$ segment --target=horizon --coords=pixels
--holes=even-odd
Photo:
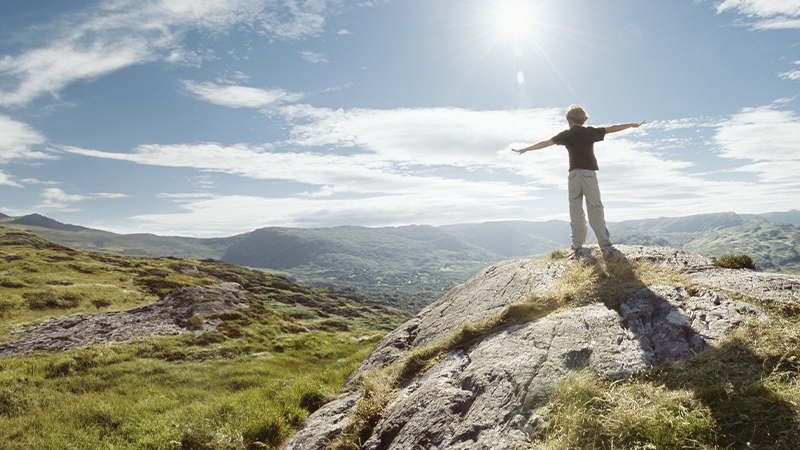
[[[586,0],[547,1],[525,0],[310,0],[298,3],[269,0],[44,0],[0,4],[0,213],[16,217],[37,213],[58,221],[122,234],[149,233],[163,236],[214,237],[234,235],[265,227],[326,228],[341,226],[386,227],[425,223],[431,226],[510,221],[568,221],[566,150],[556,146],[520,156],[509,151],[547,139],[566,128],[565,111],[570,104],[581,104],[589,113],[589,127],[648,120],[645,126],[610,135],[595,147],[600,169],[598,176],[608,222],[699,215],[711,210],[744,214],[797,210],[800,189],[800,109],[799,0],[768,2],[761,0],[696,0],[671,3],[624,0],[613,8]]]
[[[346,225],[340,225],[313,227],[264,226],[233,234],[197,237],[198,236],[168,235],[144,232],[126,233],[121,233],[74,223],[61,222],[43,214],[35,212],[24,216],[5,216],[12,219],[16,219],[33,216],[38,216],[46,219],[53,220],[62,225],[80,227],[103,232],[108,232],[122,235],[133,234],[153,234],[160,237],[192,238],[201,239],[213,239],[226,238],[248,233],[262,229],[273,228],[280,228],[310,230],[341,228],[351,227],[356,228],[381,229],[386,228],[423,227],[441,228],[451,226],[492,224],[513,222],[518,223],[532,223],[539,224],[551,222],[560,222],[569,226],[569,220],[551,219],[542,221],[530,220],[516,220],[473,222],[454,223],[437,225],[411,223],[407,224],[383,226]],[[762,216],[767,214],[800,213],[798,209],[783,211],[771,211],[759,213],[738,213],[734,211],[725,211],[678,216],[666,216],[650,218],[632,219],[615,222],[607,222],[611,226],[630,221],[652,221],[674,219],[684,219],[702,216],[709,216],[725,214]],[[594,234],[590,228],[589,233],[590,239]],[[0,227],[4,226],[0,222]]]

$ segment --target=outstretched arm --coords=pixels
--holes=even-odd
[[[607,127],[604,127],[607,133],[605,134],[618,132],[630,128],[637,128],[646,123],[643,119],[643,121],[639,123],[634,123],[615,125]]]
[[[517,150],[518,149],[512,149],[512,151],[517,152],[521,155],[522,154],[528,151],[537,150],[542,149],[554,145],[553,139],[548,139],[548,140],[540,142],[526,148]]]

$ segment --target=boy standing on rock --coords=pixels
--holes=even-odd
[[[611,249],[610,234],[606,227],[603,204],[602,205],[596,174],[598,166],[593,147],[594,142],[603,141],[606,134],[618,132],[630,128],[637,128],[645,123],[645,121],[598,128],[582,126],[588,119],[586,112],[579,105],[572,105],[566,113],[569,129],[561,132],[552,138],[519,150],[511,149],[521,155],[527,151],[538,150],[554,145],[564,145],[569,153],[569,171],[568,184],[572,240],[571,249],[576,252],[583,246],[588,231],[583,206],[584,196],[586,200],[589,223],[594,231],[600,247],[604,253]]]

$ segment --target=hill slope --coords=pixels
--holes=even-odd
[[[634,224],[639,227],[635,229],[617,229],[613,230],[615,242],[620,244],[641,245],[658,245],[669,246],[700,254],[717,257],[727,254],[747,254],[752,257],[758,268],[769,271],[789,273],[800,273],[800,227],[787,223],[769,222],[762,218],[757,218],[747,221],[728,216],[724,222],[714,220],[698,226],[704,231],[680,231],[698,229],[686,226],[686,223],[663,222],[648,226],[642,223]],[[652,231],[655,230],[673,230],[669,232]]]
[[[423,295],[429,298],[437,297],[490,263],[500,259],[497,255],[458,239],[434,227],[414,226],[391,228],[348,227],[309,229],[265,228],[243,235],[240,241],[228,248],[222,259],[232,263],[289,275],[305,284],[328,287],[345,286],[359,290],[395,294]]]
[[[12,450],[73,448],[78,442],[84,448],[140,449],[145,448],[276,448],[314,411],[333,395],[381,336],[380,331],[395,328],[408,316],[386,304],[359,296],[356,292],[336,293],[302,286],[280,277],[214,260],[149,259],[75,250],[21,231],[0,227],[0,448]]]
[[[410,312],[416,312],[454,286],[465,281],[486,265],[509,258],[540,257],[569,245],[569,223],[561,221],[538,222],[493,222],[432,227],[419,226],[388,228],[342,227],[320,229],[266,228],[226,238],[202,239],[148,235],[122,235],[66,225],[35,215],[18,218],[0,218],[0,224],[21,228],[65,245],[82,250],[112,252],[125,255],[174,256],[197,259],[211,258],[276,273],[310,286],[332,289],[356,289],[382,299]],[[733,253],[750,253],[759,268],[770,271],[796,273],[800,270],[796,257],[800,230],[797,224],[777,225],[759,225],[761,231],[753,235],[754,226],[745,225],[755,219],[798,221],[800,211],[795,211],[768,213],[759,216],[725,213],[609,223],[613,239],[618,244],[654,245],[675,247],[716,257]]]

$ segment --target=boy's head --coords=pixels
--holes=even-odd
[[[585,111],[581,106],[577,105],[571,105],[568,110],[566,114],[566,118],[568,121],[577,125],[582,125],[588,120],[588,116]]]

